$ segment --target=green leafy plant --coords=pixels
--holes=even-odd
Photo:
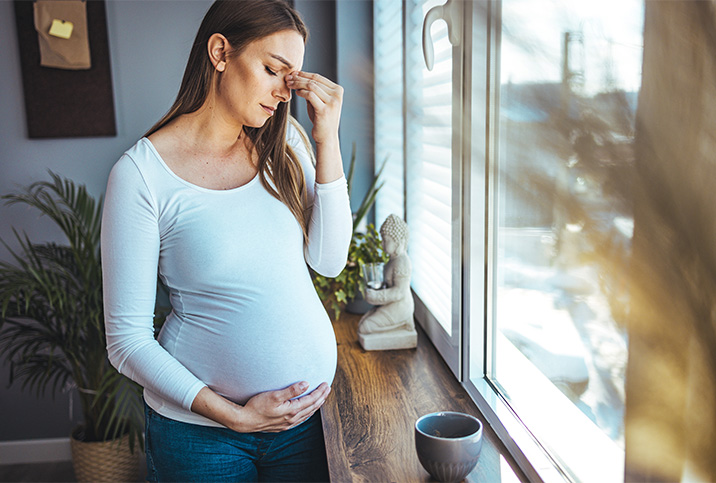
[[[314,285],[322,300],[326,302],[337,320],[340,316],[341,311],[349,301],[357,297],[359,293],[365,295],[365,282],[362,276],[362,265],[366,263],[379,262],[387,262],[387,257],[383,250],[380,237],[373,224],[368,224],[365,233],[355,232],[350,245],[348,255],[348,262],[342,272],[336,278],[330,278],[315,274],[314,279]]]
[[[117,372],[108,362],[104,326],[100,248],[100,232],[102,201],[91,197],[84,186],[77,187],[73,182],[50,172],[52,182],[38,181],[18,193],[1,196],[7,204],[23,204],[35,208],[54,222],[67,238],[68,245],[52,243],[32,243],[26,235],[14,231],[20,250],[14,250],[4,241],[14,263],[0,261],[0,354],[11,367],[10,384],[20,380],[23,388],[41,396],[49,389],[54,397],[58,390],[73,385],[77,388],[82,409],[83,425],[75,434],[76,439],[87,441],[107,441],[129,434],[132,450],[142,429],[143,417],[139,386]]]
[[[314,273],[313,278],[314,285],[320,297],[334,313],[336,320],[340,317],[340,312],[349,301],[361,294],[365,295],[365,283],[362,276],[362,265],[366,263],[379,262],[387,262],[387,256],[383,250],[380,236],[373,224],[367,224],[365,232],[359,231],[361,223],[373,205],[377,195],[383,184],[380,180],[381,175],[386,165],[385,161],[374,177],[353,217],[353,234],[349,249],[347,263],[343,271],[336,278],[330,278]],[[356,159],[356,146],[353,144],[347,179],[349,198],[352,193],[353,181]]]

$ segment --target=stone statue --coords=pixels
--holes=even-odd
[[[411,262],[407,255],[408,235],[408,225],[399,217],[391,213],[380,228],[383,246],[390,259],[385,266],[384,277],[386,288],[378,290],[367,288],[365,298],[367,302],[376,306],[361,318],[358,329],[358,337],[362,347],[366,350],[383,350],[413,348],[417,346],[417,334],[414,323],[414,303],[410,287],[411,271]]]

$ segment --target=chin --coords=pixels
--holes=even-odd
[[[246,127],[256,128],[260,128],[264,126],[268,120],[269,119],[264,119],[262,120],[256,120],[245,124]]]

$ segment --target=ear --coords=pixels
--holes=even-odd
[[[227,54],[230,50],[230,46],[227,39],[222,34],[214,33],[209,39],[207,43],[207,49],[210,60],[217,71],[222,72],[225,70],[226,66]]]

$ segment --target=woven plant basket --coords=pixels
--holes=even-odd
[[[74,435],[79,431],[74,430],[70,439],[72,460],[76,478],[78,482],[135,482],[139,481],[140,458],[138,446],[135,446],[134,453],[130,452],[128,435],[123,436],[118,443],[116,440],[103,442],[85,442],[77,440]]]

